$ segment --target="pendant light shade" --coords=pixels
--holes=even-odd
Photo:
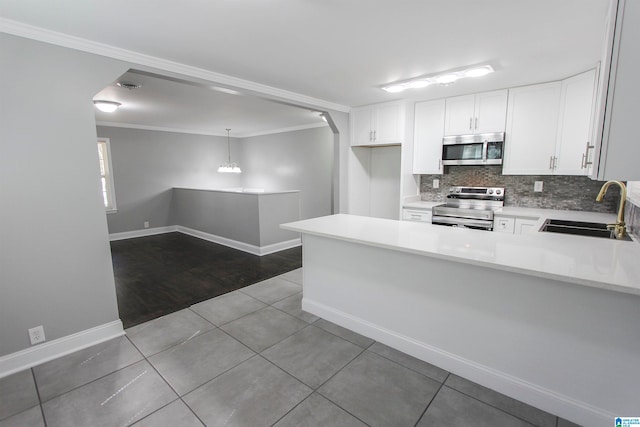
[[[231,163],[230,146],[230,127],[225,130],[227,131],[228,153],[228,160],[224,162],[219,166],[217,171],[221,173],[240,173],[242,172],[239,166],[235,163]]]

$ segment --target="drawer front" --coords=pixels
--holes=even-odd
[[[500,217],[496,216],[494,219],[494,231],[498,232],[509,233],[513,234],[515,227],[515,218]]]
[[[403,210],[403,220],[415,221],[426,222],[430,223],[432,218],[431,211],[430,211],[404,209]]]

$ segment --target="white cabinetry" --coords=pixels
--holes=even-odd
[[[442,174],[442,141],[444,129],[445,105],[445,99],[415,103],[415,121],[414,140],[413,163],[413,174]]]
[[[508,90],[500,90],[470,95],[450,98],[446,99],[445,131],[445,135],[456,135],[495,132],[504,132],[507,106]]]
[[[640,86],[637,81],[640,74],[640,2],[633,0],[619,0],[616,20],[615,31],[611,54],[611,72],[606,74],[608,58],[605,58],[604,76],[609,78],[606,105],[606,111],[604,117],[604,127],[597,174],[597,178],[601,180],[626,180],[635,181],[640,180],[640,146],[636,126],[638,122],[638,101],[640,97]]]
[[[413,221],[426,222],[431,223],[432,217],[432,210],[414,209],[410,209],[404,208],[402,218],[404,220]]]
[[[494,231],[499,232],[513,234],[515,225],[515,219],[511,217],[504,217],[496,215],[494,217]]]
[[[555,82],[509,89],[505,141],[505,149],[503,165],[503,174],[539,175],[552,174],[554,165],[555,149],[561,90],[561,82]]]
[[[524,217],[502,216],[497,213],[494,217],[494,231],[511,234],[525,234],[535,232],[537,232],[536,226],[539,220],[538,218]]]
[[[404,111],[404,105],[401,103],[388,103],[369,106],[353,109],[351,113],[352,146],[396,145],[401,144],[404,138],[404,128],[405,124]]]
[[[592,150],[594,146],[591,137],[593,118],[594,95],[596,70],[589,71],[562,81],[559,122],[557,139],[555,152],[554,173],[560,175],[588,175],[590,170]]]

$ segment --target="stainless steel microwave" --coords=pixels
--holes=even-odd
[[[494,133],[448,136],[443,137],[442,162],[443,165],[502,165],[504,149],[504,132]]]

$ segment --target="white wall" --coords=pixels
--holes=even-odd
[[[242,175],[217,173],[217,169],[220,163],[227,159],[227,137],[208,136],[100,126],[97,131],[98,136],[110,139],[115,191],[118,212],[107,215],[109,233],[123,232],[142,229],[144,221],[149,221],[150,228],[174,225],[170,219],[171,189],[177,187],[204,189],[222,189],[242,186]],[[241,153],[238,139],[231,138],[231,153],[233,161],[238,161]]]
[[[96,147],[96,132],[92,96],[128,69],[126,63],[0,33],[0,167],[0,357],[30,347],[27,329],[42,324],[48,341],[118,320],[118,314],[105,215],[99,189],[99,171]]]
[[[242,154],[243,186],[249,188],[263,188],[268,191],[300,190],[301,210],[301,219],[331,215],[331,195],[333,164],[333,135],[329,127],[323,127],[247,138],[242,139]]]

